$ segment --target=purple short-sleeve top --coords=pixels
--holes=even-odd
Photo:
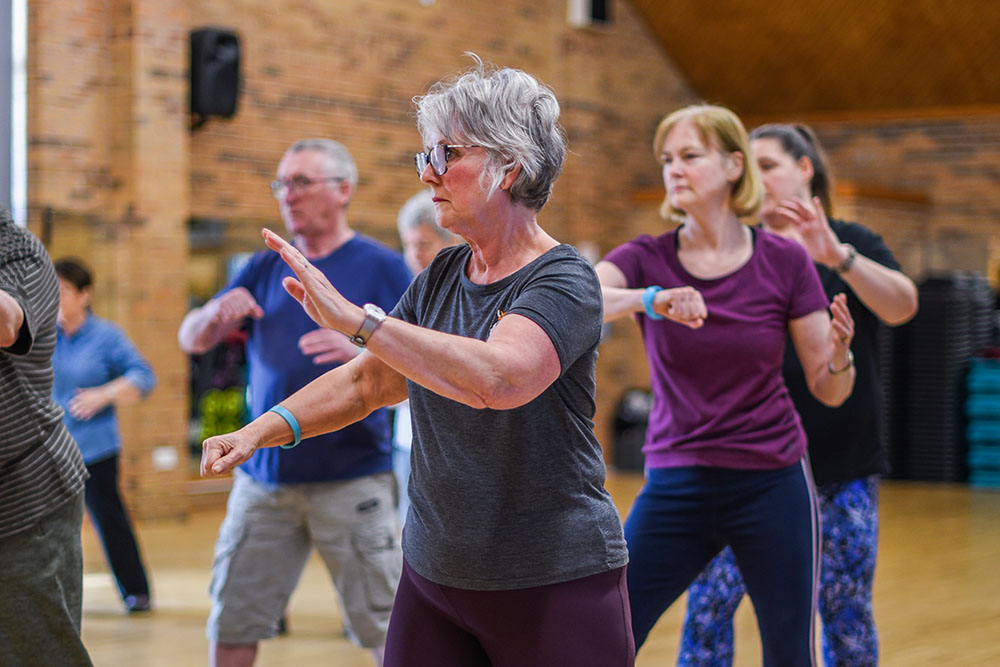
[[[678,229],[659,236],[641,236],[616,248],[604,258],[624,272],[628,288],[692,286],[703,294],[709,314],[702,328],[695,330],[668,320],[652,320],[643,313],[636,314],[649,363],[654,400],[644,447],[647,468],[706,466],[740,469],[774,469],[793,464],[803,457],[807,441],[781,374],[789,321],[826,308],[827,301],[811,259],[798,243],[753,227],[753,253],[746,263],[727,275],[711,279],[700,279],[687,272],[678,259]]]

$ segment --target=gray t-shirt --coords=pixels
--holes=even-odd
[[[602,319],[602,299],[598,278],[589,263],[571,246],[561,244],[504,279],[483,286],[474,283],[464,274],[471,250],[465,245],[444,249],[403,295],[392,316],[430,329],[485,340],[500,317],[514,313],[529,318],[548,334],[560,358],[561,374],[540,396],[524,406],[509,410],[473,409],[408,381],[414,433],[410,490],[411,505],[403,534],[404,556],[417,573],[439,584],[474,590],[518,589],[568,581],[621,567],[628,561],[620,517],[604,486],[605,470],[601,448],[593,433],[596,358]]]

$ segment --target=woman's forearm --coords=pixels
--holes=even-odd
[[[477,408],[509,409],[529,402],[557,379],[561,369],[557,353],[547,333],[536,323],[520,315],[507,315],[495,322],[487,341],[430,330],[393,318],[384,319],[368,335],[366,346],[372,354],[396,372],[438,394]],[[283,284],[290,295],[302,304],[307,314],[321,326],[351,336],[360,331],[368,319],[363,309],[347,300],[329,282],[295,247],[265,229],[265,239],[268,246],[277,251],[296,274],[296,279],[286,279]]]
[[[643,290],[608,286],[602,284],[602,295],[604,302],[604,322],[609,322],[634,313],[643,310],[643,304],[642,300]]]
[[[811,393],[821,402],[830,407],[838,407],[849,397],[853,389],[856,373],[853,357],[853,353],[848,352],[834,352],[828,362],[815,374]]]
[[[377,408],[398,402],[407,396],[405,382],[401,376],[372,355],[363,353],[352,361],[321,376],[281,402],[282,411],[277,412],[269,410],[235,432],[210,437],[203,442],[201,473],[205,477],[225,474],[251,457],[256,450],[295,442],[294,422],[302,439],[340,429],[365,417]]]
[[[142,390],[126,377],[120,377],[105,384],[103,388],[107,393],[109,403],[113,403],[117,407],[131,405],[137,403],[143,398],[143,394]]]
[[[829,407],[837,407],[847,399],[853,389],[855,374],[853,355],[849,349],[850,331],[843,331],[843,322],[836,326],[825,310],[818,310],[805,316],[789,321],[789,331],[810,392],[818,400]],[[838,295],[831,304],[836,316],[844,318],[849,316],[844,296]],[[835,333],[839,341],[834,342]]]
[[[907,322],[916,314],[918,306],[918,296],[916,286],[905,274],[882,265],[859,254],[849,270],[841,274],[841,278],[847,283],[858,298],[869,310],[885,323],[894,326]]]
[[[302,438],[311,437],[339,430],[364,418],[378,408],[397,403],[406,398],[405,380],[375,357],[362,354],[354,360],[325,373],[279,403],[292,413],[300,426]],[[289,442],[291,430],[283,418],[274,413],[266,412],[244,428],[261,447],[275,446]]]
[[[475,408],[510,409],[525,404],[536,397],[557,378],[561,369],[558,357],[546,333],[533,321],[517,316],[509,316],[496,329],[488,342],[431,330],[390,318],[381,325],[369,342],[369,350],[402,375],[440,395]]]

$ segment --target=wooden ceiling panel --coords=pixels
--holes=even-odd
[[[1000,0],[975,0],[945,3],[930,0],[782,0],[754,3],[743,0],[630,0],[694,87],[706,100],[725,104],[744,114],[773,114],[1000,105]]]

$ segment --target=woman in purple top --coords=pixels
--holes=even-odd
[[[754,215],[762,200],[761,177],[750,157],[748,137],[739,119],[727,109],[703,105],[680,109],[661,121],[652,146],[662,165],[667,196],[661,213],[681,226],[658,237],[642,236],[615,249],[597,267],[605,298],[605,321],[635,313],[645,343],[655,398],[645,445],[647,480],[624,526],[630,557],[627,578],[636,647],[641,646],[656,621],[723,546],[732,547],[757,614],[766,665],[812,665],[819,529],[814,487],[805,457],[806,439],[781,375],[786,336],[790,334],[813,395],[827,405],[840,405],[852,391],[855,370],[849,348],[854,328],[842,294],[834,298],[827,313],[827,301],[807,252],[795,242],[742,224],[740,219]]]
[[[758,215],[764,229],[799,242],[813,259],[826,295],[847,292],[855,330],[852,350],[856,356],[856,386],[850,398],[836,409],[822,405],[807,392],[798,360],[786,353],[783,374],[809,440],[809,457],[818,495],[822,527],[822,561],[818,603],[822,627],[822,648],[826,665],[878,665],[878,640],[871,597],[877,556],[879,475],[888,471],[886,452],[879,435],[881,393],[877,361],[877,337],[880,324],[900,325],[914,317],[918,306],[918,292],[879,235],[861,225],[831,217],[830,173],[823,150],[811,129],[804,125],[772,124],[759,127],[750,133],[754,155],[762,176],[766,196]],[[719,554],[691,586],[677,665],[731,665],[734,655],[732,618],[744,594],[742,578],[729,549]]]

